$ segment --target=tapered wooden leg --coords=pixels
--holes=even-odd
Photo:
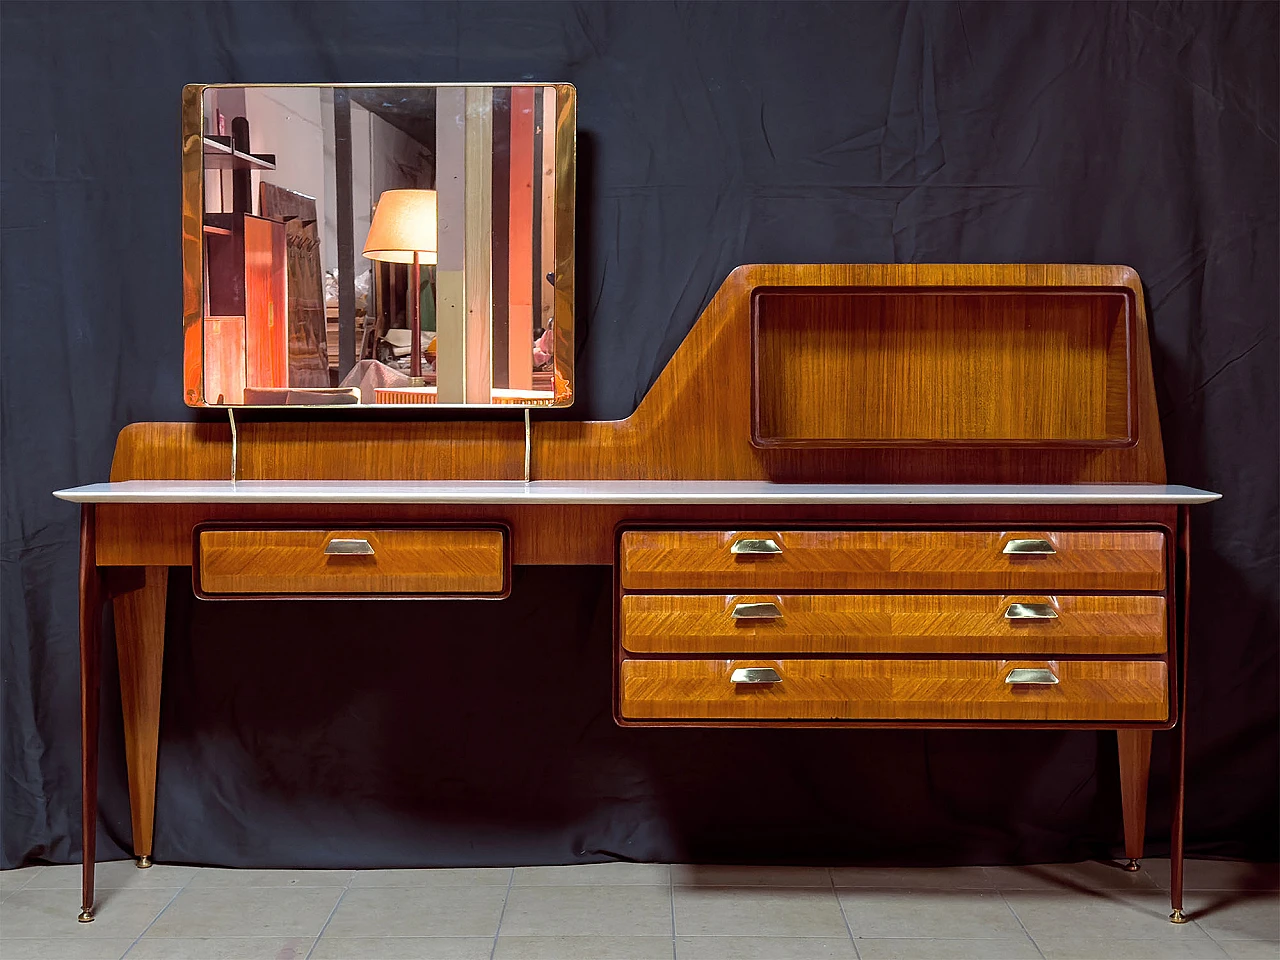
[[[142,576],[129,585],[134,588],[115,596],[114,610],[134,846],[138,867],[150,867],[154,829],[155,794],[168,567],[146,567],[129,573]]]
[[[1185,719],[1173,731],[1173,745],[1171,763],[1171,775],[1173,791],[1170,860],[1170,872],[1171,922],[1184,923],[1186,919],[1183,913],[1184,828],[1185,774]]]
[[[1182,567],[1181,646],[1179,662],[1180,668],[1176,692],[1178,709],[1177,724],[1172,733],[1171,779],[1173,792],[1171,822],[1170,876],[1171,922],[1186,923],[1183,911],[1185,772],[1186,763],[1187,689],[1186,679],[1188,662],[1190,613],[1190,549],[1189,508],[1184,506],[1179,509],[1179,553]]]
[[[1152,731],[1148,729],[1117,729],[1125,844],[1125,854],[1128,859],[1127,870],[1138,871],[1143,854],[1152,738]]]
[[[91,504],[82,505],[80,533],[79,598],[79,618],[82,742],[82,820],[83,842],[82,904],[79,920],[85,922],[93,921],[96,847],[100,666],[100,636],[101,602],[100,576],[96,563],[95,536],[95,507]]]

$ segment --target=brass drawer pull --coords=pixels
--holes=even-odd
[[[1005,619],[1014,620],[1022,619],[1037,620],[1044,620],[1057,619],[1058,615],[1053,607],[1046,603],[1028,603],[1016,602],[1010,604],[1004,614]]]
[[[735,684],[772,684],[781,682],[781,677],[775,669],[771,668],[739,668],[734,670],[731,675],[731,681]]]
[[[1005,680],[1005,684],[1050,685],[1055,685],[1059,683],[1059,679],[1051,669],[1019,668],[1010,671]]]
[[[731,614],[733,619],[753,620],[758,619],[780,619],[783,615],[778,605],[772,602],[748,602],[746,603],[737,603],[733,608]]]
[[[1006,554],[1021,555],[1055,555],[1056,551],[1052,543],[1045,539],[1013,539],[1006,544],[1002,552]]]
[[[731,547],[731,553],[735,555],[772,555],[782,553],[782,549],[775,539],[768,538],[763,539],[743,539],[734,542]]]
[[[375,552],[373,547],[367,539],[348,539],[336,538],[329,541],[324,548],[325,555],[355,555],[372,556]]]

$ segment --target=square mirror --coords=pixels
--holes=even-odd
[[[183,100],[184,388],[189,406],[569,406],[573,397],[574,228],[576,92],[569,84],[421,85],[188,85]]]

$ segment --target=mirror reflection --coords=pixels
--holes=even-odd
[[[204,86],[200,96],[202,310],[187,315],[188,403],[222,405],[512,404],[566,405],[572,400],[572,237],[557,234],[557,208],[561,224],[572,224],[573,88],[535,84],[511,86],[410,86],[396,87]]]

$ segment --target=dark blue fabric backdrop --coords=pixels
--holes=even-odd
[[[106,478],[116,433],[128,421],[193,418],[181,394],[178,105],[183,82],[569,80],[579,91],[579,418],[622,417],[633,409],[730,268],[744,262],[1094,262],[1131,264],[1146,282],[1169,478],[1222,491],[1226,500],[1196,514],[1187,837],[1191,852],[1275,859],[1277,851],[1277,7],[1274,3],[906,4],[8,3],[1,8],[2,233],[3,677],[3,866],[79,854],[75,507],[50,498],[51,489]],[[157,815],[156,859],[237,865],[365,866],[561,862],[603,858],[989,862],[1078,858],[1114,850],[1120,831],[1114,737],[1092,734],[619,731],[609,720],[609,582],[607,570],[519,569],[512,601],[496,605],[195,603],[184,575],[172,577]],[[130,847],[118,698],[107,672],[100,853],[118,856]],[[1160,838],[1168,827],[1166,737],[1157,736],[1149,830]],[[419,696],[410,677],[426,669],[446,679]],[[517,638],[543,654],[516,657]]]

